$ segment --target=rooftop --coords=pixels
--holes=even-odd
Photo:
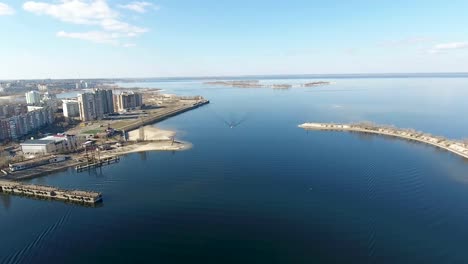
[[[39,139],[41,141],[49,141],[60,142],[66,140],[67,140],[67,136],[65,135],[61,136],[63,135],[51,135],[53,136],[49,136]]]
[[[34,139],[36,140],[31,140],[25,141],[25,142],[20,144],[21,146],[28,145],[46,145],[51,143],[55,143],[56,141],[57,140],[41,139]]]
[[[23,143],[20,144],[22,145],[46,145],[52,143],[60,142],[66,140],[69,135],[63,134],[58,134],[56,135],[52,135],[44,137],[45,138],[30,140],[26,141]]]

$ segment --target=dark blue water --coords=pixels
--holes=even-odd
[[[453,138],[468,138],[468,104],[468,78],[411,78],[407,79],[340,79],[332,86],[288,90],[244,89],[205,86],[199,81],[183,81],[139,84],[185,95],[202,94],[213,102],[209,105],[162,122],[156,126],[178,130],[178,137],[193,143],[195,148],[184,152],[152,152],[127,155],[118,164],[87,173],[76,174],[72,170],[37,179],[32,182],[70,188],[90,189],[103,192],[105,200],[101,207],[88,208],[56,202],[40,201],[11,196],[0,196],[0,260],[4,263],[115,263],[122,262],[183,263],[468,263],[468,161],[430,146],[384,137],[335,132],[307,132],[296,127],[305,121],[331,122],[350,122],[366,120],[416,129]],[[224,121],[242,121],[240,125],[231,130]],[[271,82],[287,82],[283,80],[267,80]],[[298,83],[304,80],[287,80]]]

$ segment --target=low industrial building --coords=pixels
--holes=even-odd
[[[72,135],[62,134],[56,134],[58,135],[48,136],[40,139],[34,140],[29,140],[25,142],[20,144],[24,154],[40,154],[45,155],[49,154],[70,152],[75,150],[79,147],[76,136]]]
[[[56,149],[54,140],[48,140],[38,139],[36,140],[29,140],[25,142],[20,144],[23,152],[25,154],[41,154],[45,155],[50,153],[54,153]]]
[[[44,157],[37,159],[35,159],[17,163],[11,164],[9,164],[9,168],[12,172],[24,170],[32,168],[41,166],[52,163],[58,163],[66,160],[66,157],[62,156],[46,156],[48,157]]]

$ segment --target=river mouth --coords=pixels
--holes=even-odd
[[[98,191],[103,193],[104,200],[101,207],[87,208],[68,204],[0,195],[1,237],[0,260],[6,262],[44,262],[53,258],[59,262],[72,263],[78,259],[90,263],[132,261],[172,263],[200,262],[209,263],[428,263],[463,262],[468,256],[463,245],[467,244],[468,186],[465,181],[468,165],[463,159],[430,146],[383,137],[337,132],[306,132],[296,125],[308,120],[349,123],[366,120],[403,127],[410,127],[451,138],[463,138],[468,125],[462,122],[465,108],[462,103],[468,92],[460,88],[466,81],[447,79],[442,81],[422,79],[398,80],[390,79],[351,80],[339,79],[332,89],[357,91],[351,92],[316,93],[295,89],[280,92],[271,89],[227,89],[203,86],[199,81],[165,85],[160,83],[150,84],[180,94],[199,94],[211,100],[210,105],[163,121],[155,126],[168,130],[177,130],[177,138],[193,143],[194,147],[186,151],[142,152],[124,155],[119,163],[78,174],[71,170],[27,181],[38,184]],[[245,120],[232,129],[222,119]],[[441,84],[447,87],[443,103],[439,101]],[[416,100],[422,90],[426,91],[424,100]],[[402,99],[388,96],[397,91]],[[438,109],[425,107],[437,103]]]

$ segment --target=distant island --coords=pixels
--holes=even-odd
[[[207,85],[226,86],[238,88],[261,88],[284,89],[288,89],[296,87],[311,87],[327,85],[331,84],[330,82],[322,81],[313,82],[301,84],[295,84],[279,83],[281,84],[262,83],[258,80],[237,80],[235,81],[216,81],[204,82],[203,84]]]
[[[331,83],[329,82],[323,81],[319,81],[317,82],[312,82],[304,84],[303,83],[303,87],[312,87],[317,86],[328,85]]]

